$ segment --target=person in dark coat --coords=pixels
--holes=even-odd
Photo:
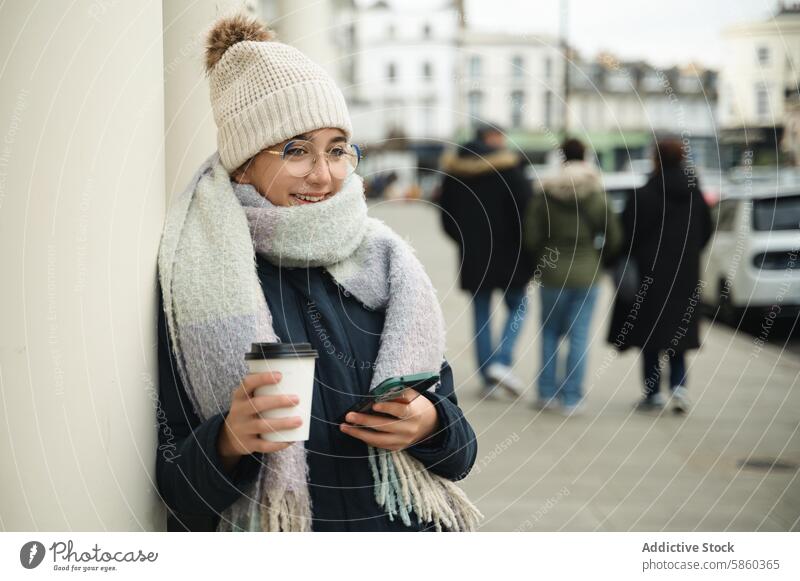
[[[532,197],[532,186],[526,177],[520,156],[506,148],[504,134],[496,126],[486,125],[478,129],[474,140],[459,148],[457,153],[444,155],[441,165],[444,176],[440,197],[441,219],[445,233],[459,246],[459,271],[461,288],[472,295],[477,365],[484,382],[482,389],[484,396],[491,396],[498,384],[517,396],[524,385],[512,372],[514,346],[524,321],[527,308],[526,288],[533,272],[532,262],[522,247],[522,224],[526,208]],[[498,289],[501,293],[508,313],[501,337],[496,344],[492,339],[490,315],[492,294]]]
[[[660,391],[662,359],[668,361],[670,398],[676,412],[686,412],[689,407],[685,353],[699,347],[700,297],[703,283],[700,278],[700,256],[712,233],[710,210],[703,197],[693,168],[687,164],[681,142],[669,139],[658,142],[655,151],[655,169],[648,181],[627,203],[622,217],[627,241],[623,259],[632,261],[627,266],[638,273],[638,288],[633,296],[615,301],[608,341],[620,351],[634,346],[642,349],[644,394],[636,407],[641,410],[661,409],[667,402]]]
[[[172,198],[159,249],[159,382],[157,486],[168,509],[168,530],[213,531],[373,531],[474,530],[482,515],[455,482],[467,476],[477,456],[476,436],[457,404],[452,373],[445,359],[445,324],[433,285],[409,245],[383,223],[369,216],[362,179],[354,172],[362,154],[351,141],[352,125],[343,95],[326,72],[294,48],[277,41],[259,20],[240,14],[218,20],[209,34],[205,53],[219,148],[198,170],[185,190]],[[290,373],[249,371],[245,355],[263,344],[282,343],[289,357],[294,343],[316,357],[309,417],[302,417],[300,379]],[[409,387],[366,411],[348,411],[384,381],[425,372],[439,377],[437,383],[422,394]],[[308,440],[295,440],[292,429],[308,425]]]

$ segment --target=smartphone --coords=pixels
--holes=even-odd
[[[440,378],[439,373],[429,372],[404,376],[394,377],[386,379],[364,396],[358,396],[359,400],[342,415],[340,423],[344,422],[345,417],[349,412],[372,413],[379,415],[388,415],[371,411],[374,404],[379,402],[388,401],[397,398],[406,389],[413,389],[419,394],[439,382]]]

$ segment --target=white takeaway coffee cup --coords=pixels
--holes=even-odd
[[[298,405],[289,407],[277,408],[260,412],[261,418],[270,419],[299,416],[303,422],[298,428],[260,434],[261,438],[273,442],[284,442],[305,441],[309,439],[315,367],[318,354],[309,343],[252,343],[250,352],[244,356],[250,373],[281,372],[282,378],[277,384],[258,387],[254,391],[254,396],[273,395],[296,395],[299,399]]]

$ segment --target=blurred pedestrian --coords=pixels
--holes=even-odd
[[[596,283],[602,273],[601,255],[618,251],[621,240],[621,229],[617,216],[610,211],[598,168],[584,160],[585,147],[579,139],[568,139],[562,146],[564,162],[558,174],[541,181],[542,194],[535,197],[529,208],[525,223],[526,246],[537,266],[536,275],[540,282],[542,329],[541,369],[538,378],[538,397],[535,404],[538,409],[560,409],[566,416],[578,413],[583,397],[583,381],[588,350],[589,329],[598,291]],[[564,335],[570,341],[564,377],[557,377],[559,342]]]
[[[447,235],[458,244],[460,252],[460,287],[472,294],[477,365],[483,381],[482,396],[491,397],[498,385],[517,397],[524,386],[521,380],[513,374],[513,352],[526,312],[526,287],[532,273],[532,265],[522,248],[522,218],[532,195],[531,186],[524,173],[521,157],[507,148],[503,132],[497,126],[485,125],[477,130],[474,140],[459,148],[456,154],[445,154],[441,166],[445,176],[442,183],[440,200],[442,224]],[[493,342],[491,330],[491,300],[495,290],[499,290],[508,311],[503,330],[498,342]]]
[[[699,347],[700,296],[702,288],[699,272],[700,255],[712,232],[710,211],[702,195],[693,167],[687,164],[681,141],[673,138],[657,142],[654,158],[654,170],[645,186],[638,190],[626,205],[623,215],[626,242],[623,254],[627,271],[636,273],[638,285],[631,297],[618,292],[608,339],[619,351],[634,346],[642,349],[644,393],[636,405],[638,410],[659,410],[668,403],[660,391],[661,357],[669,362],[669,384],[673,409],[680,414],[689,410],[685,353]]]

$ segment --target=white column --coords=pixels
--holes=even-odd
[[[201,163],[216,150],[216,130],[209,100],[208,84],[205,72],[205,43],[207,34],[214,21],[220,17],[242,11],[261,17],[258,3],[253,0],[194,0],[190,3],[163,1],[166,189],[168,197],[183,190]],[[294,45],[333,73],[336,67],[331,39],[331,12],[329,0],[297,0],[290,2],[279,0],[277,7],[279,16],[267,24],[276,28],[281,41]]]
[[[151,530],[163,526],[163,511],[155,489],[156,416],[155,301],[156,254],[164,213],[162,9],[159,0],[134,2],[46,0],[38,3],[8,2],[0,5],[0,197],[0,435],[0,530]]]
[[[335,21],[331,0],[277,0],[278,19],[270,23],[278,32],[278,39],[297,48],[314,61],[325,68],[332,75],[336,82],[340,82],[338,66],[338,52],[333,33]]]
[[[166,185],[168,197],[183,190],[202,162],[216,150],[216,129],[210,105],[208,84],[205,72],[205,43],[208,32],[216,18],[241,10],[243,4],[241,0],[194,0],[190,2],[163,1],[164,51],[165,135]]]

